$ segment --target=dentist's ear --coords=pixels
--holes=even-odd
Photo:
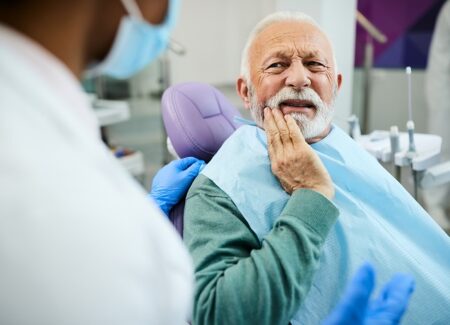
[[[247,82],[243,76],[240,76],[237,81],[236,85],[236,89],[238,94],[244,102],[244,106],[246,109],[250,109],[251,105],[250,96],[249,86],[248,88]]]

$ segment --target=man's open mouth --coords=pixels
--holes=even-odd
[[[279,107],[283,114],[288,114],[294,112],[303,113],[308,112],[311,110],[316,110],[316,106],[314,105],[312,101],[307,100],[289,99],[291,100],[286,100],[280,103]]]

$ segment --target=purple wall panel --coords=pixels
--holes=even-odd
[[[416,68],[424,68],[426,64],[429,46],[434,26],[438,11],[445,1],[443,0],[358,0],[358,10],[361,12],[389,38],[387,44],[380,44],[374,41],[375,49],[375,67],[401,68],[410,65]],[[368,36],[366,32],[359,26],[357,26],[356,47],[356,56],[355,60],[356,66],[363,66],[364,49]]]

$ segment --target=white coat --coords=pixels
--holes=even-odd
[[[95,118],[78,82],[66,67],[51,54],[28,38],[0,24],[0,324],[180,324],[189,316],[192,305],[193,272],[190,258],[179,237],[157,207],[147,199],[146,194],[122,168],[99,138]]]

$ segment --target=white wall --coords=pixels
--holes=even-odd
[[[181,15],[173,34],[173,38],[186,46],[187,54],[181,58],[171,54],[172,74],[172,83],[187,81],[199,81],[214,84],[234,84],[239,74],[241,52],[247,37],[254,25],[263,17],[274,10],[274,0],[184,0]]]

